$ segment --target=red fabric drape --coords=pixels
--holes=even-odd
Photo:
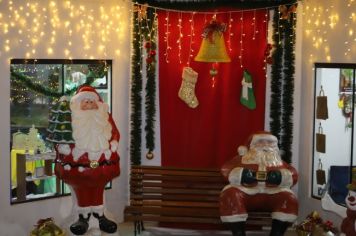
[[[182,13],[162,11],[158,11],[159,55],[159,88],[162,162],[163,166],[214,168],[219,167],[226,161],[236,155],[238,145],[246,144],[247,139],[253,132],[263,130],[264,126],[265,100],[265,87],[266,83],[264,65],[266,42],[267,11],[263,10],[226,13],[217,14],[217,21],[227,23],[227,29],[224,34],[227,50],[231,59],[231,63],[219,63],[219,72],[215,79],[215,85],[209,73],[212,63],[195,62],[194,58],[199,50],[202,39],[201,35],[205,23],[211,20],[212,14],[195,14],[191,25],[192,13]],[[177,95],[182,82],[182,69],[188,62],[190,46],[194,50],[190,65],[198,74],[198,81],[195,88],[195,93],[200,105],[194,109],[188,107]],[[240,103],[241,89],[241,84],[243,69],[248,70],[252,75],[257,106],[255,110],[250,110]],[[181,31],[183,35],[181,42],[181,49],[179,53],[179,22],[180,17],[182,21]],[[230,19],[234,19],[231,23],[231,52],[229,48],[228,26]],[[190,34],[192,25],[194,25],[194,37],[190,45]],[[242,69],[239,57],[242,48]],[[242,35],[242,44],[239,42]],[[179,58],[179,54],[181,55],[181,64]],[[167,45],[172,48],[167,50]]]

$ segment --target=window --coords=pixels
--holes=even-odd
[[[56,178],[53,171],[53,162],[55,155],[52,143],[46,140],[48,133],[49,117],[51,109],[59,100],[60,96],[66,94],[70,97],[81,84],[88,83],[95,87],[97,91],[105,102],[111,107],[111,84],[112,60],[35,60],[11,59],[10,106],[11,138],[10,148],[11,154],[11,203],[16,203],[61,196],[69,194],[69,188],[63,182]]]
[[[353,149],[355,141],[353,127],[354,129],[355,80],[356,64],[317,63],[315,63],[315,70],[314,125],[313,135],[314,139],[312,154],[313,154],[312,167],[313,174],[312,185],[312,197],[319,199],[329,195],[333,202],[341,206],[345,206],[345,198],[348,192],[347,186],[351,181],[351,167],[356,167],[356,158],[353,158]]]

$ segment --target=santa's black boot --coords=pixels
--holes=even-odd
[[[270,234],[270,236],[283,236],[285,232],[287,229],[291,224],[290,222],[281,221],[279,220],[273,219],[272,222],[272,228]]]
[[[106,218],[104,214],[101,216],[100,217],[98,213],[93,213],[93,216],[98,219],[99,223],[99,227],[101,231],[108,233],[115,233],[117,229],[117,224],[114,222]]]
[[[70,227],[70,230],[73,234],[78,235],[82,235],[86,233],[88,229],[89,225],[88,221],[89,223],[90,214],[88,214],[87,218],[84,218],[83,214],[79,214],[79,218],[77,222],[73,223]]]
[[[246,236],[245,230],[245,226],[246,222],[244,220],[243,222],[239,222],[227,223],[228,228],[231,230],[233,236]]]

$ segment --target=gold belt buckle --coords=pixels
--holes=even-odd
[[[267,172],[265,171],[257,171],[256,174],[256,179],[259,181],[266,181],[267,177]]]
[[[90,167],[93,169],[97,168],[98,166],[99,168],[99,162],[95,160],[91,160],[93,161],[90,161]]]

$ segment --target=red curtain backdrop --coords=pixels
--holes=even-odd
[[[212,14],[198,14],[162,11],[158,11],[159,53],[159,87],[162,166],[213,168],[220,167],[226,161],[235,156],[239,145],[245,145],[249,136],[256,131],[260,131],[264,129],[265,95],[266,80],[265,73],[265,60],[267,16],[267,10],[251,10],[243,12],[218,13],[216,17],[217,21],[227,23],[227,28],[224,34],[226,48],[231,59],[231,63],[219,63],[218,73],[214,82],[209,73],[212,63],[195,62],[194,58],[198,52],[202,41],[201,35],[205,24],[211,21]],[[195,89],[195,93],[200,105],[194,109],[187,106],[177,95],[182,82],[182,70],[188,63],[190,47],[194,50],[190,65],[198,74],[198,79]],[[255,110],[250,110],[240,103],[242,74],[244,69],[248,70],[252,76],[255,96],[257,105]],[[179,51],[179,37],[181,31],[181,49]],[[195,35],[191,37],[192,28]],[[243,68],[241,68],[240,54]],[[179,28],[181,18],[181,30]]]

